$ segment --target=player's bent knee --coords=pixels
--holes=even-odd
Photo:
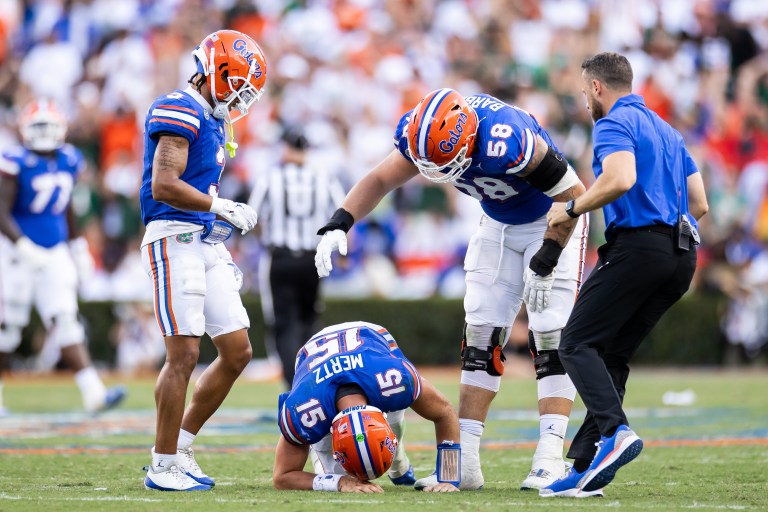
[[[6,325],[0,325],[0,353],[12,353],[19,347],[22,337],[22,327]]]
[[[58,347],[63,348],[79,344],[85,342],[85,333],[82,325],[77,318],[75,314],[63,314],[54,317],[51,322],[51,329],[50,340]]]
[[[566,371],[561,362],[558,350],[560,342],[561,330],[543,333],[530,330],[528,332],[528,346],[533,358],[534,366],[537,380],[547,377],[558,375],[565,375]]]
[[[486,325],[477,325],[465,324],[464,333],[464,340],[461,354],[462,364],[462,384],[476,386],[496,392],[500,386],[500,377],[503,373],[505,357],[503,353],[503,347],[506,343],[507,333],[507,327],[497,327]]]

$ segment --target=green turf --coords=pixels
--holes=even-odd
[[[267,510],[271,512],[351,509],[440,511],[551,510],[768,510],[768,443],[768,375],[756,373],[689,372],[636,372],[631,375],[626,404],[634,428],[649,444],[638,459],[620,471],[602,499],[572,500],[546,500],[517,488],[530,466],[530,448],[484,449],[482,453],[486,485],[482,492],[433,495],[395,487],[384,481],[385,494],[370,496],[304,492],[275,492],[270,485],[273,454],[267,450],[278,437],[272,416],[280,386],[276,384],[238,383],[222,409],[222,417],[231,417],[234,423],[217,423],[215,432],[203,430],[198,439],[198,460],[207,472],[217,478],[217,487],[213,492],[173,494],[147,491],[142,488],[142,466],[149,462],[144,450],[151,446],[152,381],[128,382],[130,396],[121,410],[96,419],[108,425],[113,418],[116,430],[102,432],[98,435],[72,433],[50,437],[30,437],[32,431],[50,418],[39,413],[71,411],[79,407],[79,394],[69,380],[7,380],[4,391],[6,405],[28,422],[29,429],[19,434],[18,420],[0,420],[0,450],[0,500],[0,511],[56,510],[156,510],[160,511]],[[485,439],[491,442],[535,441],[538,431],[532,402],[536,384],[526,379],[506,379],[488,422]],[[7,453],[10,448],[68,448],[87,446],[126,447],[130,453],[18,455]],[[672,439],[706,439],[751,438],[764,439],[747,445],[723,446],[670,446]],[[423,445],[432,441],[431,425],[410,415],[406,444]],[[664,406],[660,399],[665,391],[691,389],[698,395],[695,405],[682,408]],[[420,450],[409,453],[419,477],[430,473],[434,464],[434,452]],[[457,387],[450,375],[440,374],[433,379],[451,400],[457,397]],[[139,430],[121,434],[118,429],[134,414],[142,419]],[[568,434],[574,433],[584,409],[579,404]],[[221,448],[235,448],[233,454],[214,451]]]

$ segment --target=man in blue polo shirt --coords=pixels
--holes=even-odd
[[[628,363],[641,342],[663,314],[687,291],[696,266],[697,221],[708,209],[702,180],[680,134],[645,105],[642,97],[631,93],[633,73],[628,60],[617,53],[602,53],[588,59],[582,64],[582,89],[595,124],[593,135],[593,169],[597,180],[587,192],[565,204],[555,203],[548,215],[550,226],[556,226],[602,206],[606,223],[606,244],[600,248],[598,265],[583,286],[561,338],[559,356],[588,410],[584,423],[576,435],[568,454],[575,462],[567,475],[540,491],[540,496],[583,497],[594,495],[613,480],[616,471],[639,455],[644,443],[629,427],[622,405],[629,370]]]

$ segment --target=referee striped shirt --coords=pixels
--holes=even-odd
[[[259,213],[259,224],[262,229],[262,242],[267,246],[285,248],[296,251],[314,251],[320,238],[315,232],[326,223],[328,218],[343,202],[345,195],[344,188],[334,173],[322,166],[316,167],[307,162],[302,165],[291,163],[284,163],[274,166],[265,173],[260,173],[248,203]]]

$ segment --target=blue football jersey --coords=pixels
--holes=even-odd
[[[16,199],[11,212],[22,233],[36,244],[49,248],[69,239],[67,210],[70,203],[72,191],[78,175],[84,167],[83,155],[73,146],[67,144],[49,154],[38,153],[17,145],[3,152],[0,158],[0,172],[16,178],[18,186]]]
[[[155,201],[152,196],[152,164],[160,135],[167,134],[186,138],[189,142],[187,165],[180,179],[204,193],[217,197],[220,178],[225,165],[224,132],[224,121],[214,118],[202,97],[194,89],[188,88],[157,98],[146,115],[144,134],[144,168],[140,196],[142,219],[145,225],[154,220],[168,220],[188,222],[196,224],[204,224],[215,219],[215,214],[208,212],[192,212],[178,210],[164,203]]]
[[[370,404],[385,412],[401,410],[410,406],[418,397],[421,391],[421,381],[416,369],[401,352],[392,336],[382,327],[364,322],[350,322],[329,327],[319,332],[299,351],[296,361],[296,371],[291,391],[279,396],[278,422],[281,433],[288,442],[298,445],[313,444],[319,441],[329,433],[333,419],[339,411],[336,407],[336,392],[339,386],[345,384],[355,384],[361,387]]]
[[[530,223],[546,214],[552,203],[552,199],[516,175],[528,165],[537,141],[535,135],[540,135],[554,150],[559,152],[548,134],[530,113],[505,103],[485,93],[464,98],[478,115],[479,123],[471,165],[453,185],[462,192],[478,200],[487,216],[502,223],[516,225]],[[395,133],[395,145],[402,155],[410,161],[407,137],[408,123],[412,110],[401,118]]]

